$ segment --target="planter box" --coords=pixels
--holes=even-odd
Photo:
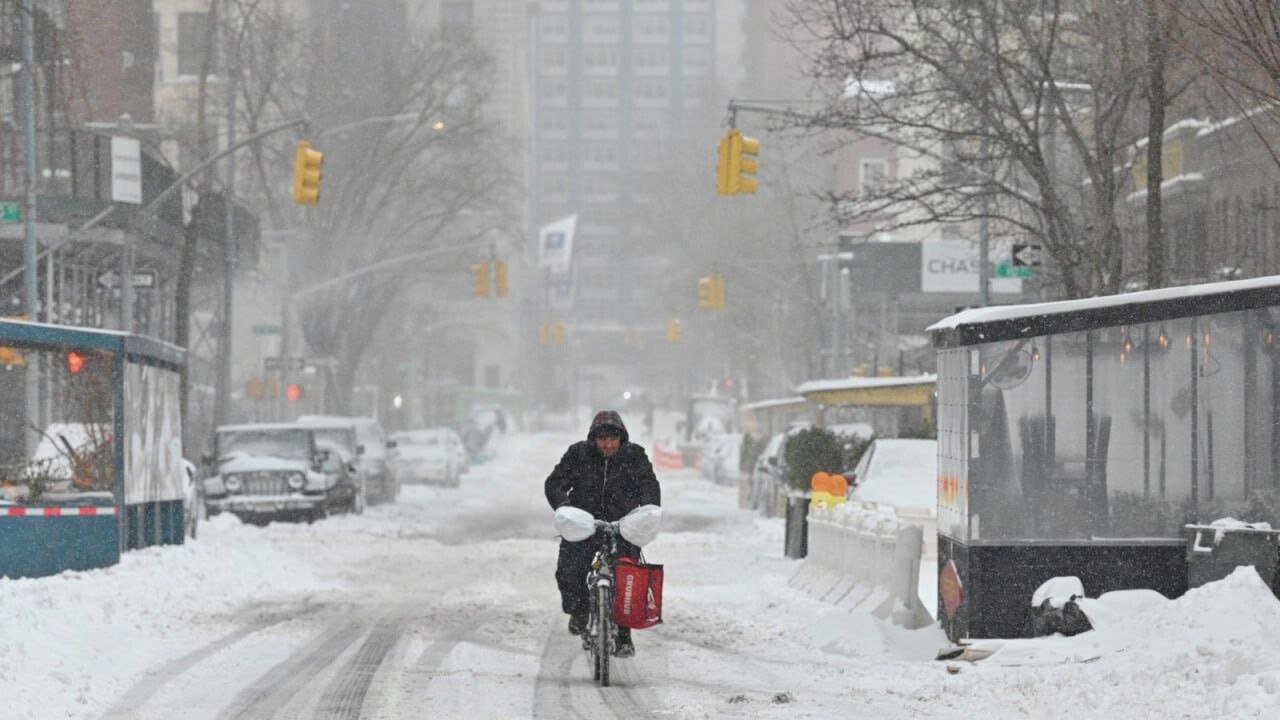
[[[52,498],[40,503],[26,505],[8,504],[0,505],[0,576],[11,578],[30,578],[48,576],[67,570],[84,570],[111,566],[119,562],[118,517],[110,493],[87,493],[82,496],[71,496],[66,499]]]

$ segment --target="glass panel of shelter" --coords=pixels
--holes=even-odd
[[[1066,541],[1114,538],[1179,538],[1183,523],[1208,521],[1240,511],[1249,491],[1275,487],[1273,469],[1280,465],[1280,443],[1275,426],[1276,383],[1280,376],[1280,311],[1270,308],[990,343],[979,346],[977,374],[969,386],[970,411],[980,453],[970,452],[969,539]]]

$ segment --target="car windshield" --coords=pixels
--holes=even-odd
[[[322,441],[329,443],[341,449],[349,454],[353,454],[355,449],[354,439],[352,430],[346,429],[317,429],[313,431],[318,443]]]
[[[251,456],[267,456],[288,459],[308,460],[311,454],[311,432],[301,429],[246,429],[233,431],[223,431],[218,433],[218,452],[220,458],[240,454]]]

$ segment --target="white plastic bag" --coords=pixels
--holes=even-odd
[[[595,532],[595,521],[593,516],[584,510],[576,507],[565,505],[555,510],[555,526],[559,535],[570,542],[579,542],[592,536]]]
[[[642,547],[653,541],[658,534],[660,528],[662,516],[662,508],[656,505],[644,505],[633,510],[619,521],[621,535],[630,543]]]

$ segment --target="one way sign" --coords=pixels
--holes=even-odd
[[[1014,244],[1012,247],[1012,264],[1016,267],[1037,267],[1041,266],[1042,252],[1041,246],[1036,244]]]

